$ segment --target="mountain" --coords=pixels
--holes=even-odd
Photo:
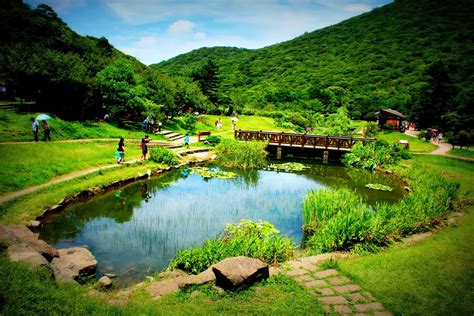
[[[219,66],[221,98],[238,106],[238,102],[245,107],[240,111],[249,114],[260,110],[291,109],[328,113],[333,112],[341,105],[347,106],[353,117],[367,116],[379,109],[389,107],[418,117],[417,107],[426,106],[426,97],[436,98],[431,85],[439,80],[431,75],[437,71],[430,71],[430,67],[437,67],[446,73],[446,84],[449,88],[449,103],[461,94],[465,99],[460,111],[466,110],[472,115],[469,105],[474,94],[474,20],[472,16],[474,1],[470,0],[451,1],[435,0],[400,0],[326,28],[305,34],[292,40],[260,49],[253,50],[225,47],[202,48],[150,66],[171,75],[189,77],[192,72],[200,67],[206,59],[211,59]],[[446,112],[459,105],[446,105]]]
[[[106,38],[98,38],[81,36],[68,27],[49,6],[42,4],[33,10],[20,0],[3,0],[0,12],[0,33],[2,34],[0,42],[0,83],[8,88],[6,98],[18,97],[37,101],[36,106],[37,111],[50,111],[71,118],[80,118],[92,112],[100,112],[101,108],[100,99],[96,94],[94,83],[96,74],[119,59],[124,59],[130,62],[138,72],[147,68],[134,58],[126,55],[113,47]]]

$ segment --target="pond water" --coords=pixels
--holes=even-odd
[[[280,172],[264,170],[253,171],[225,170],[237,173],[237,179],[205,179],[189,172],[187,168],[173,171],[111,191],[83,202],[69,206],[62,213],[53,215],[43,221],[44,226],[40,233],[40,238],[58,248],[86,245],[98,261],[98,274],[111,273],[119,275],[119,283],[125,284],[136,281],[163,269],[179,249],[202,245],[204,240],[218,236],[223,230],[226,224],[236,222],[242,219],[262,220],[271,222],[283,233],[293,238],[297,246],[303,238],[301,227],[303,223],[302,202],[308,191],[345,186],[354,190],[371,204],[382,201],[392,203],[404,196],[401,184],[393,176],[348,169],[341,166],[308,164],[309,169],[297,172]],[[364,186],[369,183],[379,183],[393,187],[391,192],[370,190]]]

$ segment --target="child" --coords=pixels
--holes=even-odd
[[[186,148],[189,148],[189,137],[187,133],[184,138],[184,144]]]
[[[143,137],[140,145],[142,149],[142,154],[141,159],[144,160],[146,159],[147,151],[148,151],[147,146],[147,144],[150,140],[148,135],[145,135],[144,139]]]
[[[118,148],[117,150],[118,154],[117,161],[119,164],[124,162],[124,152],[125,154],[124,145],[124,138],[120,138],[120,140],[118,144]]]

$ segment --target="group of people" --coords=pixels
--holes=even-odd
[[[120,138],[117,149],[116,154],[117,163],[119,164],[125,162],[125,149],[124,138]],[[148,144],[151,140],[148,135],[145,135],[141,140],[140,145],[142,154],[141,156],[141,160],[146,160],[146,158],[148,151]]]
[[[223,125],[222,120],[220,117],[219,119],[215,121],[215,127],[217,131],[219,129],[222,128]]]
[[[33,137],[35,142],[38,142],[39,140],[39,136],[40,128],[38,120],[34,119],[36,118],[31,118],[32,128]],[[43,122],[43,133],[44,131],[43,139],[41,140],[46,141],[48,140],[51,141],[50,132],[51,130],[49,125],[47,121],[45,119]]]

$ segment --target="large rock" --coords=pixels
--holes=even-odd
[[[7,254],[10,260],[14,262],[23,262],[31,268],[36,269],[46,269],[50,272],[52,272],[51,268],[47,260],[40,254],[26,243],[18,243],[20,244],[15,244],[9,247],[7,251]]]
[[[95,275],[97,264],[95,257],[87,249],[79,247],[73,247],[71,248],[59,249],[59,258],[54,258],[51,263],[54,271],[55,278],[64,282],[79,282],[91,276]]]
[[[49,261],[58,256],[57,250],[42,240],[38,239],[38,235],[30,231],[26,226],[18,225],[14,225],[6,226],[0,225],[0,243],[5,244],[8,246],[19,243],[25,243],[27,244],[42,255]]]
[[[216,277],[216,285],[229,290],[236,290],[245,288],[250,286],[256,282],[269,277],[269,266],[260,260],[243,256],[228,258],[212,266],[212,269]]]

